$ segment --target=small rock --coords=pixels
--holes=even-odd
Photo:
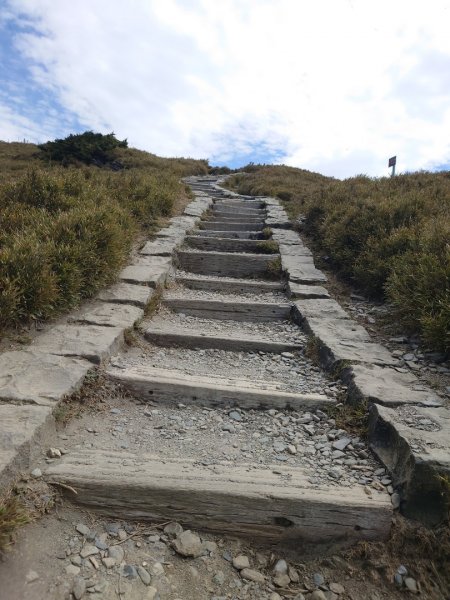
[[[58,448],[54,448],[52,447],[47,450],[47,456],[50,458],[59,458],[62,456],[61,452]]]
[[[404,565],[400,565],[397,570],[397,573],[401,575],[402,576],[406,576],[408,574],[408,570],[407,569]]]
[[[318,587],[324,584],[325,582],[325,580],[322,574],[320,573],[316,573],[313,575],[313,579],[314,585]]]
[[[287,587],[290,583],[290,579],[288,575],[286,574],[277,574],[273,579],[274,584],[278,587],[283,588]]]
[[[312,592],[312,593],[308,598],[308,600],[327,600],[327,599],[323,591],[319,590],[316,590]]]
[[[269,596],[269,600],[282,600],[282,598],[278,593],[274,592]]]
[[[250,568],[250,563],[248,557],[244,555],[238,555],[237,557],[233,558],[232,563],[234,567],[238,570],[246,569]]]
[[[31,583],[39,579],[39,575],[35,571],[31,570],[30,569],[26,575],[26,581],[27,583]]]
[[[400,507],[400,495],[396,492],[392,494],[391,499],[391,503],[394,509],[396,509]]]
[[[289,577],[292,583],[297,583],[300,581],[300,577],[298,571],[295,569],[291,567],[289,567],[288,572]]]
[[[70,564],[65,567],[66,574],[74,576],[78,575],[80,572],[80,567],[76,566],[77,565]]]
[[[123,576],[129,579],[135,579],[138,577],[138,573],[136,569],[133,565],[126,564],[123,568]]]
[[[208,540],[203,542],[203,548],[209,552],[211,554],[217,551],[217,545],[214,541],[210,541]]]
[[[108,556],[111,558],[115,559],[116,563],[119,564],[123,561],[124,557],[124,552],[123,548],[119,545],[117,545],[109,547],[108,552]]]
[[[331,591],[339,595],[344,593],[345,591],[344,587],[341,584],[337,583],[331,583],[330,586],[329,585]]]
[[[187,530],[177,536],[173,542],[173,546],[176,552],[181,555],[187,557],[197,557],[202,554],[203,548],[200,539],[197,535],[193,533],[189,530]]]
[[[418,593],[418,589],[417,585],[416,580],[411,577],[406,577],[404,580],[404,584],[405,586],[408,590],[409,591],[413,593]]]
[[[401,588],[403,585],[403,577],[401,574],[397,573],[394,576],[394,582],[396,586],[396,587]]]
[[[332,445],[334,449],[342,451],[351,443],[350,439],[346,437],[343,437],[339,439],[335,441],[334,441]]]
[[[273,570],[274,574],[278,575],[281,574],[286,574],[288,571],[288,566],[285,560],[283,559],[279,559],[274,566]]]
[[[111,568],[116,565],[116,561],[114,558],[110,557],[106,557],[102,559],[103,566],[104,565],[107,569]]]
[[[151,577],[147,570],[143,567],[138,565],[137,570],[138,574],[142,582],[147,586],[149,586],[151,582]]]
[[[227,423],[223,425],[222,426],[222,430],[230,433],[234,433],[235,431],[235,427],[232,425]]]
[[[182,533],[183,533],[183,528],[179,523],[175,522],[171,522],[165,526],[163,532],[167,535],[176,537]]]
[[[241,570],[240,575],[245,579],[258,583],[263,583],[265,582],[265,578],[263,574],[256,570],[249,568],[243,568],[245,569]]]
[[[213,577],[213,582],[216,584],[222,586],[225,581],[225,576],[223,572],[222,571],[218,571]]]
[[[85,525],[83,523],[79,523],[76,527],[76,531],[82,535],[85,536],[89,535],[90,531],[90,529]]]
[[[32,471],[31,472],[31,476],[34,478],[38,478],[42,477],[42,473],[41,469],[37,468]]]
[[[293,455],[297,454],[297,449],[295,445],[291,444],[287,446],[287,448],[288,452]]]
[[[156,597],[158,593],[158,591],[155,587],[151,586],[147,589],[144,599],[145,600],[155,600]]]
[[[237,411],[232,411],[229,413],[229,417],[233,420],[238,421],[242,421],[242,415]]]
[[[76,600],[81,600],[81,599],[84,595],[86,591],[86,584],[85,580],[81,577],[76,577],[74,580],[72,589],[72,593],[75,599]]]
[[[163,565],[159,562],[157,562],[152,564],[149,568],[149,570],[152,576],[157,577],[164,575],[165,571]]]
[[[88,557],[99,553],[99,549],[96,547],[92,545],[87,544],[82,548],[80,552],[80,556],[83,558],[87,558]]]

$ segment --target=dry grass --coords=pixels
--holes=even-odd
[[[18,497],[9,493],[4,498],[0,498],[0,557],[13,541],[14,535],[18,528],[19,528],[31,521],[31,516],[21,502]]]
[[[394,318],[402,323],[407,330],[420,333],[426,345],[436,350],[449,351],[450,344],[450,173],[414,173],[388,178],[372,179],[363,175],[340,181],[306,171],[283,166],[255,167],[251,173],[233,175],[227,184],[241,193],[279,196],[293,220],[301,219],[298,223],[311,239],[317,251],[328,257],[328,262],[339,275],[370,296],[384,298],[392,304]]]
[[[112,282],[127,259],[134,240],[140,235],[153,231],[179,208],[180,201],[186,202],[186,186],[180,182],[181,175],[207,173],[206,162],[189,159],[164,159],[145,152],[127,148],[115,149],[115,158],[126,167],[118,172],[85,165],[66,168],[45,165],[38,157],[37,147],[31,144],[8,144],[1,142],[0,149],[0,328],[5,328],[33,321],[45,320],[77,306],[83,299],[91,297],[102,287]]]

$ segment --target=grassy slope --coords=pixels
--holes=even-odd
[[[31,144],[0,142],[0,327],[5,327],[35,319],[45,319],[76,306],[83,299],[93,296],[100,287],[112,282],[127,259],[133,241],[140,232],[153,230],[162,218],[170,216],[179,202],[186,198],[186,190],[179,180],[183,175],[207,173],[207,163],[190,159],[166,159],[135,149],[121,148],[116,151],[116,156],[127,168],[118,172],[86,166],[65,168],[45,165],[39,160],[37,147]]]
[[[371,179],[363,175],[340,181],[302,170],[283,166],[263,166],[243,175],[235,175],[228,181],[231,187],[247,194],[266,194],[280,197],[292,218],[304,217],[303,228],[312,237],[317,248],[329,256],[336,271],[373,297],[384,297],[393,304],[395,314],[411,332],[418,331],[431,348],[449,351],[450,344],[450,172],[434,173],[420,172],[389,178]]]

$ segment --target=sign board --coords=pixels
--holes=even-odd
[[[396,156],[389,158],[388,167],[394,167],[396,164]]]

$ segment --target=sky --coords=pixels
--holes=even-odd
[[[450,169],[450,0],[296,0],[0,0],[0,140],[40,142],[87,130],[116,134],[132,146],[164,156],[186,156],[209,159],[211,164],[238,167],[249,162],[286,164],[341,178],[363,173],[373,176],[389,175],[388,158],[397,155],[397,171]]]

